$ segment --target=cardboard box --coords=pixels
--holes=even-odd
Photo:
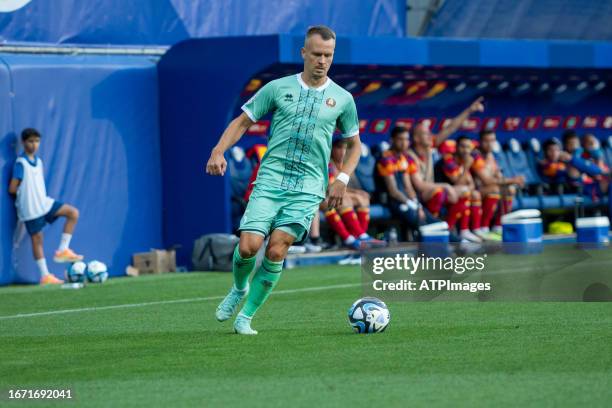
[[[173,250],[162,250],[154,249],[149,252],[143,253],[138,253],[133,255],[133,265],[138,271],[138,275],[147,274],[157,274],[169,272],[176,272],[176,252]]]

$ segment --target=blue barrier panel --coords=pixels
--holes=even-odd
[[[122,275],[133,253],[161,245],[161,180],[158,116],[157,73],[154,61],[141,57],[49,56],[2,55],[3,59],[10,68],[14,96],[12,100],[13,123],[8,132],[19,133],[24,127],[36,127],[42,134],[40,156],[44,162],[48,195],[79,208],[81,215],[71,246],[89,260],[98,259],[108,264],[111,275]],[[2,191],[0,195],[2,223],[2,265],[6,266],[12,224],[15,216],[14,209],[7,218],[7,208],[13,204],[6,191],[8,167],[12,167],[15,151],[4,146],[12,140],[2,131]],[[20,240],[16,253],[16,269],[2,267],[0,282],[37,282],[38,272],[32,258],[28,234]],[[61,220],[45,229],[45,252],[51,272],[61,274],[63,267],[51,261],[58,244],[63,224]],[[3,76],[0,68],[0,90],[5,91]],[[0,101],[4,101],[6,94],[1,94]]]
[[[1,57],[0,60],[0,189],[0,233],[0,285],[4,285],[13,281],[13,274],[11,257],[12,239],[12,233],[15,223],[14,207],[12,199],[9,197],[7,189],[11,175],[13,163],[15,159],[15,136],[12,125],[13,119],[11,97],[11,78],[9,68]]]

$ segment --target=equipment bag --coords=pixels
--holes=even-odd
[[[195,270],[202,271],[232,271],[233,255],[234,249],[240,239],[232,234],[217,233],[204,235],[195,241],[192,256],[192,262]]]

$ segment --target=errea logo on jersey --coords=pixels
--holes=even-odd
[[[0,0],[0,12],[12,12],[17,10],[23,7],[28,4],[31,0]]]
[[[288,93],[284,95],[284,100],[287,102],[293,102],[293,95],[289,93]]]
[[[335,99],[334,99],[330,97],[326,101],[326,105],[330,107],[331,108],[335,107],[336,103]]]

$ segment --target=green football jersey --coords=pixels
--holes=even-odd
[[[308,87],[303,81],[300,73],[271,81],[259,90],[242,108],[252,121],[257,121],[269,112],[273,112],[267,151],[262,160],[255,185],[313,194],[324,198],[327,189],[328,171],[333,133],[337,127],[341,131],[343,138],[358,135],[359,129],[356,107],[352,95],[328,78],[325,84],[316,89]]]

